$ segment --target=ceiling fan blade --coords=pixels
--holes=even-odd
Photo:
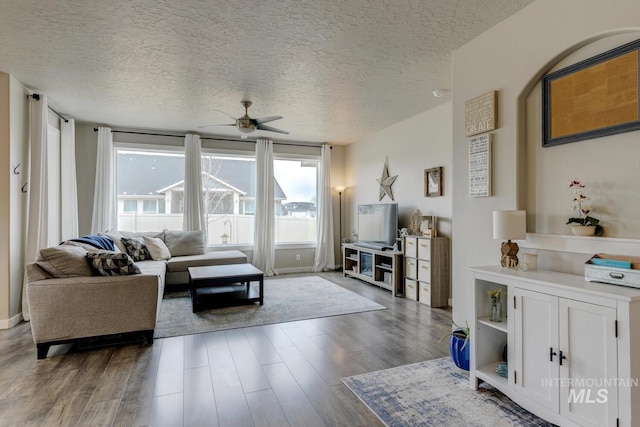
[[[275,132],[285,134],[289,134],[289,132],[269,126],[258,124],[257,127],[258,130],[261,130]]]
[[[236,126],[236,124],[234,123],[230,123],[226,124],[215,124],[200,126],[197,127],[199,128],[215,127],[218,126]]]
[[[254,119],[257,124],[261,124],[266,123],[272,121],[278,120],[283,118],[283,116],[266,116],[268,117],[263,117]]]
[[[221,110],[214,109],[213,112],[221,113],[221,114],[225,115],[235,121],[237,118]]]

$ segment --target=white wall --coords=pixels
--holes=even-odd
[[[4,73],[0,73],[0,169],[6,172],[0,174],[0,321],[8,319],[10,311],[10,284],[9,277],[10,251],[10,238],[9,233],[11,224],[10,217],[10,189],[12,176],[8,173],[10,165],[10,83],[10,76]]]
[[[471,317],[471,299],[472,276],[465,269],[472,265],[496,265],[499,259],[499,241],[492,240],[491,221],[492,210],[527,208],[527,200],[534,200],[528,221],[548,233],[564,230],[556,222],[565,221],[571,212],[563,212],[560,202],[568,193],[556,183],[566,180],[564,168],[571,169],[570,179],[575,175],[585,180],[595,177],[594,190],[602,191],[606,185],[616,186],[624,184],[607,180],[607,176],[619,176],[619,157],[640,158],[640,144],[631,142],[638,133],[573,143],[551,149],[528,164],[535,170],[528,174],[527,156],[541,154],[536,150],[527,152],[527,128],[540,126],[534,122],[527,124],[527,97],[543,75],[567,55],[592,42],[612,34],[639,30],[640,2],[633,0],[617,0],[606,2],[595,0],[538,0],[458,49],[453,53],[453,159],[455,172],[453,262],[454,321],[461,322]],[[464,105],[467,100],[492,90],[499,90],[499,129],[494,131],[493,160],[493,198],[468,198],[468,139],[464,134]],[[635,216],[624,218],[613,212],[607,212],[606,217],[612,223],[609,231],[625,235],[626,231],[613,225],[635,220]],[[545,206],[546,198],[540,199],[543,191],[552,195],[553,210],[546,212],[539,205]],[[626,175],[636,177],[635,164],[625,163]],[[553,175],[536,186],[536,176],[548,171]],[[590,171],[574,165],[583,161],[598,171]],[[640,207],[640,200],[631,197],[629,201],[637,212]],[[541,143],[533,133],[533,145]],[[537,108],[534,101],[528,106]],[[530,196],[526,190],[536,192]]]
[[[27,90],[16,80],[7,74],[0,72],[0,170],[4,171],[0,175],[0,329],[13,326],[20,320],[23,273],[24,267],[24,219],[26,212],[26,197],[21,191],[22,185],[28,181],[27,152],[28,124],[28,115]],[[18,174],[13,174],[13,167],[18,165]]]
[[[638,131],[618,134],[610,137],[594,139],[551,147],[542,147],[542,90],[539,82],[526,99],[526,132],[528,179],[526,208],[530,218],[529,231],[538,233],[569,234],[569,226],[565,223],[569,217],[577,216],[569,206],[572,196],[567,181],[577,178],[587,185],[587,191],[592,209],[591,215],[601,220],[605,236],[629,238],[640,238],[640,221],[630,220],[638,216],[640,205],[640,194],[637,184],[640,180],[640,159],[630,154],[630,149],[636,145],[640,135]],[[589,44],[564,58],[552,70],[560,69],[640,38],[640,31],[607,37]]]
[[[11,154],[11,164],[16,165],[20,164],[19,175],[11,174],[10,207],[11,228],[10,233],[10,249],[11,253],[10,266],[10,318],[16,319],[22,311],[22,289],[24,274],[24,257],[26,234],[27,194],[21,193],[22,185],[28,181],[28,144],[29,130],[27,89],[13,77],[10,78],[11,112],[10,122]]]
[[[91,222],[92,218],[97,148],[97,134],[93,131],[94,125],[92,124],[80,123],[76,122],[76,169],[77,183],[78,205],[78,219],[79,235],[91,234]]]
[[[411,215],[419,208],[424,215],[435,215],[439,217],[438,231],[440,235],[451,236],[452,201],[454,192],[453,179],[451,101],[443,105],[410,118],[371,135],[346,147],[345,177],[346,195],[344,234],[346,238],[352,238],[351,231],[357,227],[357,204],[375,203],[379,201],[379,185],[375,179],[380,179],[386,157],[390,176],[399,175],[392,187],[395,201],[399,204],[400,228],[408,226]],[[443,197],[424,197],[424,169],[443,166]],[[392,202],[386,195],[382,202]]]

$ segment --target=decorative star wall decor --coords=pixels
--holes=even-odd
[[[385,195],[388,195],[393,202],[394,198],[391,187],[397,178],[399,176],[397,175],[390,177],[388,171],[388,158],[385,158],[385,162],[381,178],[375,180],[380,184],[379,197],[380,202],[383,199]]]

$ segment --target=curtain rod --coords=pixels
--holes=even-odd
[[[111,133],[120,133],[140,135],[158,136],[169,137],[184,138],[186,135],[174,135],[157,133],[147,132],[128,131],[114,130],[112,128]],[[240,142],[248,142],[255,143],[258,141],[251,139],[223,138],[209,137],[201,137],[202,140],[206,140]],[[325,144],[303,144],[299,143],[277,142],[273,142],[274,145],[283,145],[305,147],[319,147]],[[98,132],[98,128],[93,128],[94,132]]]
[[[55,109],[48,105],[48,109],[52,111],[55,114],[61,119],[65,121],[64,122],[68,123],[69,121],[68,119],[58,112]],[[30,95],[26,95],[28,96],[32,96],[34,99],[39,100],[40,98],[40,94],[34,94]]]

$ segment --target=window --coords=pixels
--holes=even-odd
[[[310,242],[317,242],[317,177],[318,159],[292,159],[276,158],[274,162],[274,175],[275,179],[274,196],[274,203],[276,211],[276,230],[275,243]]]
[[[182,229],[183,217],[182,217],[184,177],[184,154],[169,151],[142,150],[118,148],[116,152],[116,191],[118,202],[118,218],[117,229],[125,231],[154,231],[166,229],[178,230]],[[136,215],[139,201],[141,201],[142,215]]]
[[[225,243],[232,244],[252,244],[254,231],[255,191],[255,181],[256,175],[255,158],[249,157],[226,155],[219,155],[211,153],[203,153],[202,158],[203,186],[203,199],[209,244],[216,245]]]
[[[118,202],[118,229],[125,231],[154,231],[166,229],[178,230],[182,229],[184,207],[184,153],[154,148],[146,149],[130,148],[122,145],[116,149],[116,187]],[[256,190],[256,165],[253,151],[243,155],[214,153],[205,151],[202,155],[203,204],[209,245],[220,245],[224,244],[253,245]],[[315,158],[286,157],[282,154],[274,160],[274,209],[276,217],[275,243],[307,243],[316,241],[317,219],[317,172],[319,160]]]
[[[123,200],[123,212],[137,212],[137,200]]]
[[[143,213],[157,213],[157,200],[143,200]]]

